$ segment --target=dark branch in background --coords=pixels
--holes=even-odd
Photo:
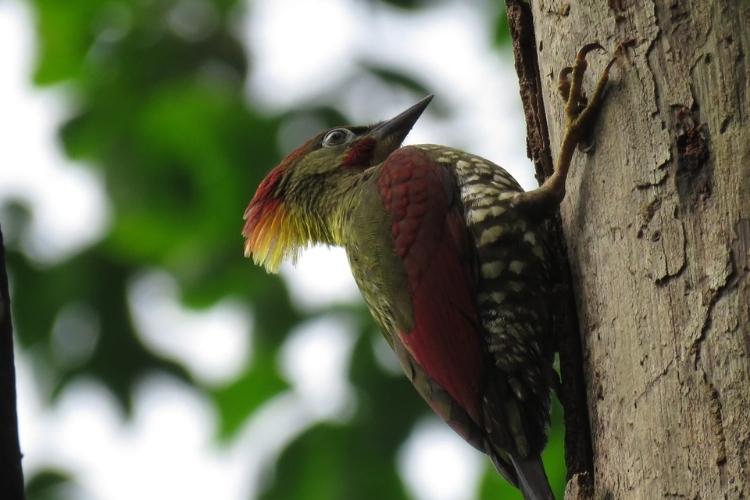
[[[568,480],[577,474],[581,474],[578,479],[584,481],[584,489],[592,491],[593,472],[591,436],[587,405],[581,342],[575,302],[572,292],[571,279],[564,237],[558,215],[552,223],[550,228],[554,241],[555,266],[560,275],[561,288],[565,293],[560,294],[560,309],[555,319],[555,333],[558,343],[562,383],[560,396],[564,411],[565,435],[565,452]],[[522,0],[506,0],[507,15],[513,46],[516,71],[518,75],[527,128],[527,155],[534,163],[536,177],[540,184],[553,173],[553,164],[543,100],[541,79],[537,56],[532,14],[529,5]]]
[[[9,289],[5,263],[5,252],[2,234],[0,229],[0,497],[9,500],[24,499],[23,475],[21,465],[21,457],[18,434],[18,424],[16,404],[15,375]]]

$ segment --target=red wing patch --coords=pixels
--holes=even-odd
[[[452,204],[451,198],[456,187],[450,173],[419,149],[406,147],[391,154],[383,165],[378,181],[378,186],[384,205],[392,220],[392,235],[396,252],[403,259],[409,282],[415,325],[411,332],[401,332],[401,339],[414,358],[430,377],[448,392],[476,422],[481,422],[480,414],[484,357],[475,302],[473,296],[475,288],[468,258],[467,230],[459,207]]]

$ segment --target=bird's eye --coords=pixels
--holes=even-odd
[[[322,145],[325,147],[333,147],[341,145],[346,143],[350,141],[354,136],[353,132],[347,129],[343,128],[339,128],[330,131],[325,135],[322,141]]]

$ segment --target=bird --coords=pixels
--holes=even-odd
[[[244,253],[256,263],[275,273],[284,260],[295,260],[301,250],[316,243],[345,248],[354,279],[374,319],[414,387],[437,415],[467,442],[488,455],[499,472],[529,500],[554,499],[541,459],[548,433],[551,389],[558,379],[553,368],[555,345],[552,333],[553,289],[548,223],[565,195],[565,181],[574,150],[584,139],[601,104],[613,58],[603,72],[589,101],[581,88],[588,52],[602,47],[594,42],[579,50],[574,65],[561,71],[559,89],[565,101],[566,127],[554,173],[538,188],[526,192],[508,172],[489,160],[444,145],[401,145],[434,96],[426,97],[393,118],[368,126],[341,126],[321,131],[288,154],[261,182],[244,213]]]

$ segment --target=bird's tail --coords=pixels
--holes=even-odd
[[[554,496],[552,493],[540,456],[531,457],[524,459],[515,458],[511,456],[510,458],[515,469],[518,479],[518,485],[524,496],[525,500],[554,500]]]

